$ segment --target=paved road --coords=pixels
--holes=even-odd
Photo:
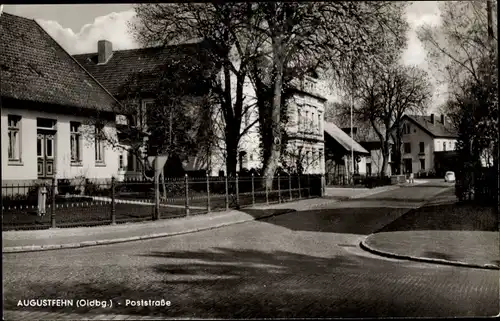
[[[390,222],[425,198],[431,197],[444,189],[436,185],[403,188],[361,200],[338,203],[329,207],[278,216],[264,221],[255,221],[218,229],[174,237],[88,248],[3,255],[4,279],[4,306],[6,319],[83,318],[83,312],[100,319],[115,317],[120,319],[149,317],[204,318],[307,317],[394,317],[483,316],[496,315],[499,311],[499,271],[462,268],[386,259],[366,253],[357,246],[366,235]],[[16,307],[18,300],[46,298],[115,300],[112,309],[67,308],[26,308]],[[125,307],[125,299],[163,299],[172,301],[171,307]]]

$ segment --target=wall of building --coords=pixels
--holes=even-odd
[[[294,136],[295,140],[288,144],[287,148],[291,152],[296,153],[299,148],[303,148],[321,155],[321,161],[308,165],[310,173],[324,173],[324,138],[323,133],[324,111],[324,102],[314,97],[306,95],[296,95],[290,105],[288,112],[289,121],[288,134]],[[258,110],[256,104],[256,95],[252,83],[246,78],[244,85],[243,91],[245,99],[244,106],[254,106],[249,109],[247,116],[243,117],[240,129],[242,133],[248,125],[257,122],[241,137],[238,150],[246,153],[242,160],[242,167],[249,170],[253,168],[257,169],[262,167],[260,146],[259,126],[258,121]],[[225,122],[219,106],[219,108],[215,108],[213,118],[218,138],[216,145],[213,149],[211,158],[210,175],[219,175],[220,171],[226,172],[224,129]],[[304,118],[301,121],[304,126],[308,122],[316,125],[316,131],[312,133],[307,133],[298,129],[299,119],[298,107],[299,105],[303,108],[309,110],[309,117],[308,121]],[[231,78],[232,84],[236,84],[236,79],[233,74]],[[238,158],[237,170],[239,170],[240,166],[240,159]],[[235,88],[233,85],[233,97],[235,97]],[[315,119],[310,117],[314,111]],[[322,116],[318,120],[318,114]],[[302,117],[306,117],[304,112]]]
[[[446,145],[446,151],[453,151],[456,147],[456,139],[440,138],[435,138],[412,122],[406,120],[404,124],[408,124],[410,127],[410,132],[402,135],[403,148],[403,159],[412,159],[412,171],[416,173],[422,170],[420,160],[424,158],[425,166],[424,171],[428,171],[434,169],[434,152],[444,151],[443,144],[444,142]],[[411,143],[411,153],[404,153],[404,143]],[[420,143],[424,142],[424,153],[420,153]]]
[[[81,144],[81,154],[82,160],[81,165],[76,166],[71,164],[70,134],[70,121],[75,121],[84,124],[88,119],[77,116],[54,114],[15,108],[2,108],[1,119],[1,130],[2,148],[1,152],[2,162],[2,181],[25,180],[33,180],[38,178],[37,167],[37,117],[55,119],[56,123],[55,147],[54,149],[55,155],[54,159],[55,175],[56,178],[72,178],[80,176],[84,176],[88,178],[110,178],[118,173],[119,152],[113,149],[109,146],[105,146],[104,161],[104,165],[96,164],[95,159],[95,152],[93,140],[88,137],[82,137]],[[21,162],[17,164],[9,164],[8,157],[8,114],[21,116],[20,138]],[[112,126],[107,126],[105,130],[112,135],[116,129]],[[92,130],[83,129],[84,133]]]
[[[382,171],[383,163],[383,157],[381,149],[369,149],[368,151],[370,152],[370,156],[366,157],[364,161],[365,165],[364,167],[366,173],[366,169],[368,163],[371,167],[371,176],[375,176],[379,175]],[[391,169],[390,167],[390,163],[392,160],[390,154],[389,156],[387,170],[387,175],[392,175]]]

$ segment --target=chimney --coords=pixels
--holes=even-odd
[[[110,41],[104,40],[99,40],[98,43],[98,64],[104,64],[108,62],[111,57],[113,53],[112,47],[112,43]]]
[[[434,126],[435,122],[435,115],[433,114],[431,114],[431,122]]]
[[[445,124],[446,118],[445,114],[442,114],[441,117],[441,121],[444,126]]]

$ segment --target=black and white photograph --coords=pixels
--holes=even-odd
[[[491,317],[500,315],[500,275],[498,53],[497,0],[469,1],[376,1],[190,2],[34,4],[0,3],[0,93],[3,320],[117,320],[309,318],[334,319]]]

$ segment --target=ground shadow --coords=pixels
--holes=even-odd
[[[397,219],[408,210],[408,205],[399,203],[391,203],[390,207],[377,204],[371,204],[352,201],[339,204],[334,208],[297,211],[291,207],[280,211],[283,213],[294,212],[289,215],[276,215],[281,213],[277,212],[275,216],[267,218],[261,218],[269,214],[269,210],[254,209],[250,208],[240,210],[258,219],[260,218],[267,223],[272,224],[296,231],[304,231],[330,233],[340,233],[349,234],[368,235]],[[355,208],[351,203],[355,204]]]
[[[460,305],[443,307],[442,303],[426,299],[425,307],[416,312],[415,307],[408,306],[408,301],[393,295],[404,288],[403,282],[411,274],[407,267],[400,265],[395,269],[394,263],[370,258],[344,255],[324,257],[281,251],[270,252],[245,249],[214,248],[210,250],[143,253],[143,260],[154,260],[155,264],[137,270],[132,274],[122,274],[122,281],[97,276],[108,268],[119,274],[121,269],[111,266],[96,266],[94,280],[70,281],[64,279],[66,275],[61,272],[61,281],[54,282],[42,281],[33,282],[23,288],[18,284],[8,284],[4,290],[4,308],[10,310],[21,310],[16,305],[18,300],[24,298],[89,298],[97,300],[115,300],[114,309],[68,307],[62,308],[22,308],[23,310],[68,312],[79,313],[145,315],[163,317],[220,318],[307,317],[343,317],[406,316],[410,315],[433,316],[437,314],[454,315],[457,309],[463,309]],[[433,289],[433,284],[444,279],[449,272],[420,269],[419,287]],[[172,307],[128,306],[124,304],[126,299],[137,300],[171,300]],[[490,312],[481,310],[484,306],[473,303],[463,308],[464,314],[473,315]],[[499,288],[492,288],[493,295]],[[485,302],[496,308],[495,303]],[[435,289],[436,293],[444,289]]]
[[[412,231],[425,230],[477,231],[484,231],[493,232],[498,231],[498,216],[495,209],[491,207],[457,203],[451,203],[449,204],[442,204],[430,205],[411,210],[386,226],[376,232]]]

